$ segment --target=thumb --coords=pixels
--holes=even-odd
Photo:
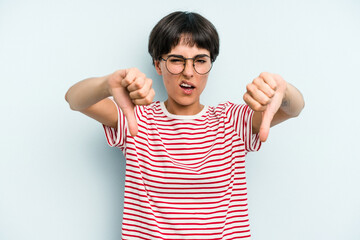
[[[138,132],[138,126],[137,121],[135,115],[134,108],[134,104],[131,103],[131,105],[129,105],[121,107],[122,110],[124,114],[127,121],[128,126],[131,136],[136,136]]]
[[[271,123],[273,116],[272,117],[268,110],[267,108],[262,114],[262,121],[260,127],[259,133],[260,139],[261,142],[265,142],[267,139],[269,134]]]
[[[280,107],[281,105],[282,99],[282,95],[280,94],[275,93],[275,95],[269,104],[266,109],[262,114],[262,121],[260,127],[259,133],[260,139],[261,142],[265,142],[267,139],[269,134],[272,121],[274,117],[274,116]]]
[[[126,89],[121,87],[122,88],[119,88],[113,89],[113,93],[114,99],[119,107],[122,111],[127,121],[127,123],[131,136],[136,136],[138,132],[138,126],[134,110],[135,105],[134,105],[129,96]]]

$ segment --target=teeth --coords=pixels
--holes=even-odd
[[[184,87],[189,87],[187,88],[193,87],[191,85],[184,83],[182,83],[181,86]]]

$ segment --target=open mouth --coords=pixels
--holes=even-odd
[[[196,88],[195,87],[189,84],[185,83],[181,83],[180,86],[181,88],[189,90],[192,89]]]

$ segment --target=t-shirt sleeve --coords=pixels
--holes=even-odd
[[[118,147],[122,150],[124,150],[125,149],[127,132],[127,123],[125,117],[125,116],[121,110],[117,105],[113,99],[111,99],[116,106],[116,107],[118,111],[118,119],[117,128],[113,128],[105,125],[103,123],[103,126],[105,133],[106,138],[109,145],[109,146],[114,147]]]
[[[261,145],[259,134],[252,134],[252,119],[254,112],[248,105],[244,104],[235,104],[228,102],[224,105],[226,105],[226,115],[229,119],[232,124],[234,129],[237,134],[244,142],[245,146],[245,150],[248,152],[257,151],[260,149]]]

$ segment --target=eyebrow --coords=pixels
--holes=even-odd
[[[181,55],[171,54],[166,57],[176,57],[185,59],[188,59]],[[192,58],[207,57],[211,57],[206,54],[199,54],[197,55],[196,55]]]

